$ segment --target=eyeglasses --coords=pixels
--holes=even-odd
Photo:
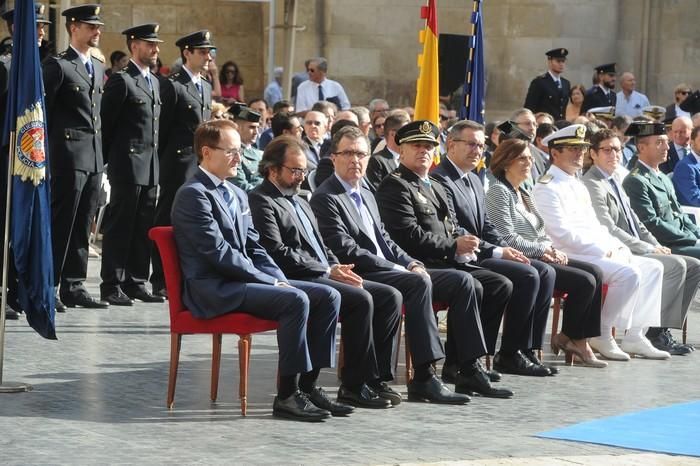
[[[524,126],[537,127],[537,125],[536,121],[532,120],[529,120],[525,121],[518,121],[517,120],[516,125],[520,126]]]
[[[452,139],[453,141],[458,142],[462,142],[466,144],[472,150],[476,148],[483,151],[485,147],[485,143],[477,143],[475,142],[462,139]]]
[[[372,125],[375,128],[383,128],[384,126],[384,124],[382,123],[376,123]]]
[[[309,172],[309,170],[305,168],[298,168],[286,167],[288,166],[284,165],[281,166],[285,168],[291,172],[293,176],[298,177],[305,177]]]
[[[308,72],[312,73],[316,71],[316,70],[311,68],[307,68],[307,72]]]
[[[240,148],[227,149],[215,146],[211,146],[211,148],[223,151],[226,156],[231,157],[236,157],[241,155],[241,151]]]
[[[448,120],[448,117],[444,115],[440,115],[439,117],[440,121],[444,121]]]
[[[361,160],[369,156],[370,155],[366,152],[356,151],[347,150],[345,151],[336,152],[332,153],[335,155],[339,155],[348,158],[352,157],[356,157]]]
[[[614,152],[616,153],[620,153],[622,152],[622,148],[620,147],[616,147],[612,146],[614,147],[607,147],[605,148],[601,147],[596,150],[599,152],[601,152],[607,155],[609,155]]]
[[[690,94],[691,91],[689,90],[681,90],[677,92],[679,94],[686,95]]]
[[[314,126],[321,126],[322,124],[322,122],[313,120],[305,120],[304,123],[307,124]]]

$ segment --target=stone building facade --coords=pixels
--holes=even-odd
[[[567,77],[574,83],[590,84],[594,65],[614,61],[618,62],[618,71],[634,71],[638,81],[638,89],[648,95],[653,104],[670,104],[674,85],[685,81],[694,88],[700,87],[700,30],[696,25],[700,0],[483,0],[486,67],[487,71],[487,118],[497,118],[522,104],[529,80],[545,69],[544,51],[562,45],[570,50]],[[424,0],[296,0],[297,10],[293,71],[302,71],[305,58],[321,55],[329,59],[329,76],[343,83],[352,102],[365,105],[372,97],[384,97],[393,105],[412,105],[415,93],[416,59],[421,50],[417,35],[423,24],[418,11]],[[178,36],[202,28],[211,29],[218,48],[217,62],[221,64],[228,59],[236,61],[244,74],[247,97],[261,95],[267,80],[270,8],[274,6],[275,65],[285,64],[285,16],[285,9],[292,0],[114,0],[102,0],[105,26],[101,48],[106,55],[125,46],[119,31],[133,24],[149,21],[159,21],[164,44],[160,47],[163,63],[171,63],[179,54],[173,43]],[[441,33],[466,34],[472,0],[438,0],[438,25]],[[88,1],[52,0],[52,4],[79,4]]]

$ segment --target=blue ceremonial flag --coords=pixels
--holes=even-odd
[[[48,159],[42,73],[37,38],[36,14],[33,0],[16,0],[14,18],[13,49],[9,81],[3,145],[14,144],[10,149],[12,171],[11,242],[17,272],[19,301],[31,327],[46,339],[56,339],[54,319],[55,308],[54,279],[52,252],[49,182],[47,173]],[[10,141],[10,132],[15,132],[15,141]]]
[[[482,19],[481,8],[482,0],[474,0],[471,18],[471,25],[470,48],[469,59],[467,60],[466,81],[463,89],[464,93],[463,105],[460,109],[459,115],[461,119],[468,119],[484,124],[485,74],[483,44]]]

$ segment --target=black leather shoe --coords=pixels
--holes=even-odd
[[[115,306],[133,306],[133,301],[124,293],[118,289],[109,294],[101,294],[101,300]]]
[[[455,392],[470,395],[478,394],[485,397],[500,398],[509,398],[513,396],[513,392],[511,390],[504,388],[496,388],[491,385],[488,375],[484,372],[480,370],[476,370],[472,375],[468,376],[462,374],[458,374],[455,386]]]
[[[56,296],[55,299],[55,311],[58,313],[65,313],[66,311],[66,307],[64,303],[62,302],[58,296]]]
[[[416,401],[446,404],[464,404],[470,401],[470,397],[465,394],[456,393],[451,390],[434,375],[428,379],[421,382],[414,380],[408,384],[408,401]]]
[[[670,330],[666,329],[650,340],[653,346],[658,349],[667,352],[672,355],[685,355],[691,353],[692,349],[685,345],[681,344],[675,340]]]
[[[443,366],[442,374],[442,378],[443,382],[447,383],[456,384],[459,371],[457,366],[452,364]],[[502,375],[498,372],[494,370],[487,370],[483,365],[480,360],[476,359],[476,364],[480,371],[486,374],[491,382],[498,382],[502,379]]]
[[[276,396],[273,403],[273,416],[285,418],[299,421],[310,422],[319,422],[331,416],[330,412],[317,407],[308,399],[306,395],[299,391],[298,391],[283,400]]]
[[[385,399],[390,401],[392,406],[395,406],[401,403],[402,399],[401,394],[394,390],[385,382],[381,381],[382,382],[374,383],[370,384],[369,386],[380,398]]]
[[[62,299],[63,303],[68,307],[73,308],[77,306],[80,306],[84,308],[104,309],[109,307],[109,303],[102,301],[98,301],[88,294],[84,293],[85,294],[81,294],[73,296],[64,296]]]
[[[144,288],[135,288],[133,289],[125,289],[124,292],[127,296],[133,300],[137,299],[147,303],[163,303],[166,299],[162,296],[158,295],[154,295]]]
[[[6,308],[5,316],[5,320],[18,320],[19,318],[19,313],[17,312],[8,305]]]
[[[392,405],[390,401],[380,396],[365,384],[362,385],[358,390],[352,390],[344,385],[339,386],[337,398],[339,402],[353,406],[364,408],[377,409],[383,409],[390,408]]]
[[[519,351],[518,351],[510,355],[505,355],[500,352],[495,355],[494,360],[494,368],[500,372],[503,373],[528,376],[537,376],[542,377],[551,375],[548,368],[541,366],[537,366],[529,360]]]
[[[328,411],[334,416],[347,416],[354,412],[354,407],[331,400],[323,389],[317,386],[311,393],[305,394],[308,398],[317,408]]]
[[[550,371],[550,375],[555,375],[559,373],[559,369],[552,365],[546,365],[541,362],[538,358],[534,350],[530,349],[531,350],[522,351],[523,355],[531,362],[536,365],[544,367]]]

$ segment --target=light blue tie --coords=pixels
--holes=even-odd
[[[378,228],[375,228],[375,224],[372,220],[366,207],[364,207],[362,198],[358,192],[354,191],[349,194],[357,206],[362,221],[366,229],[370,234],[370,238],[375,245],[376,255],[386,259],[381,246],[380,247]],[[386,244],[382,238],[380,240]]]

